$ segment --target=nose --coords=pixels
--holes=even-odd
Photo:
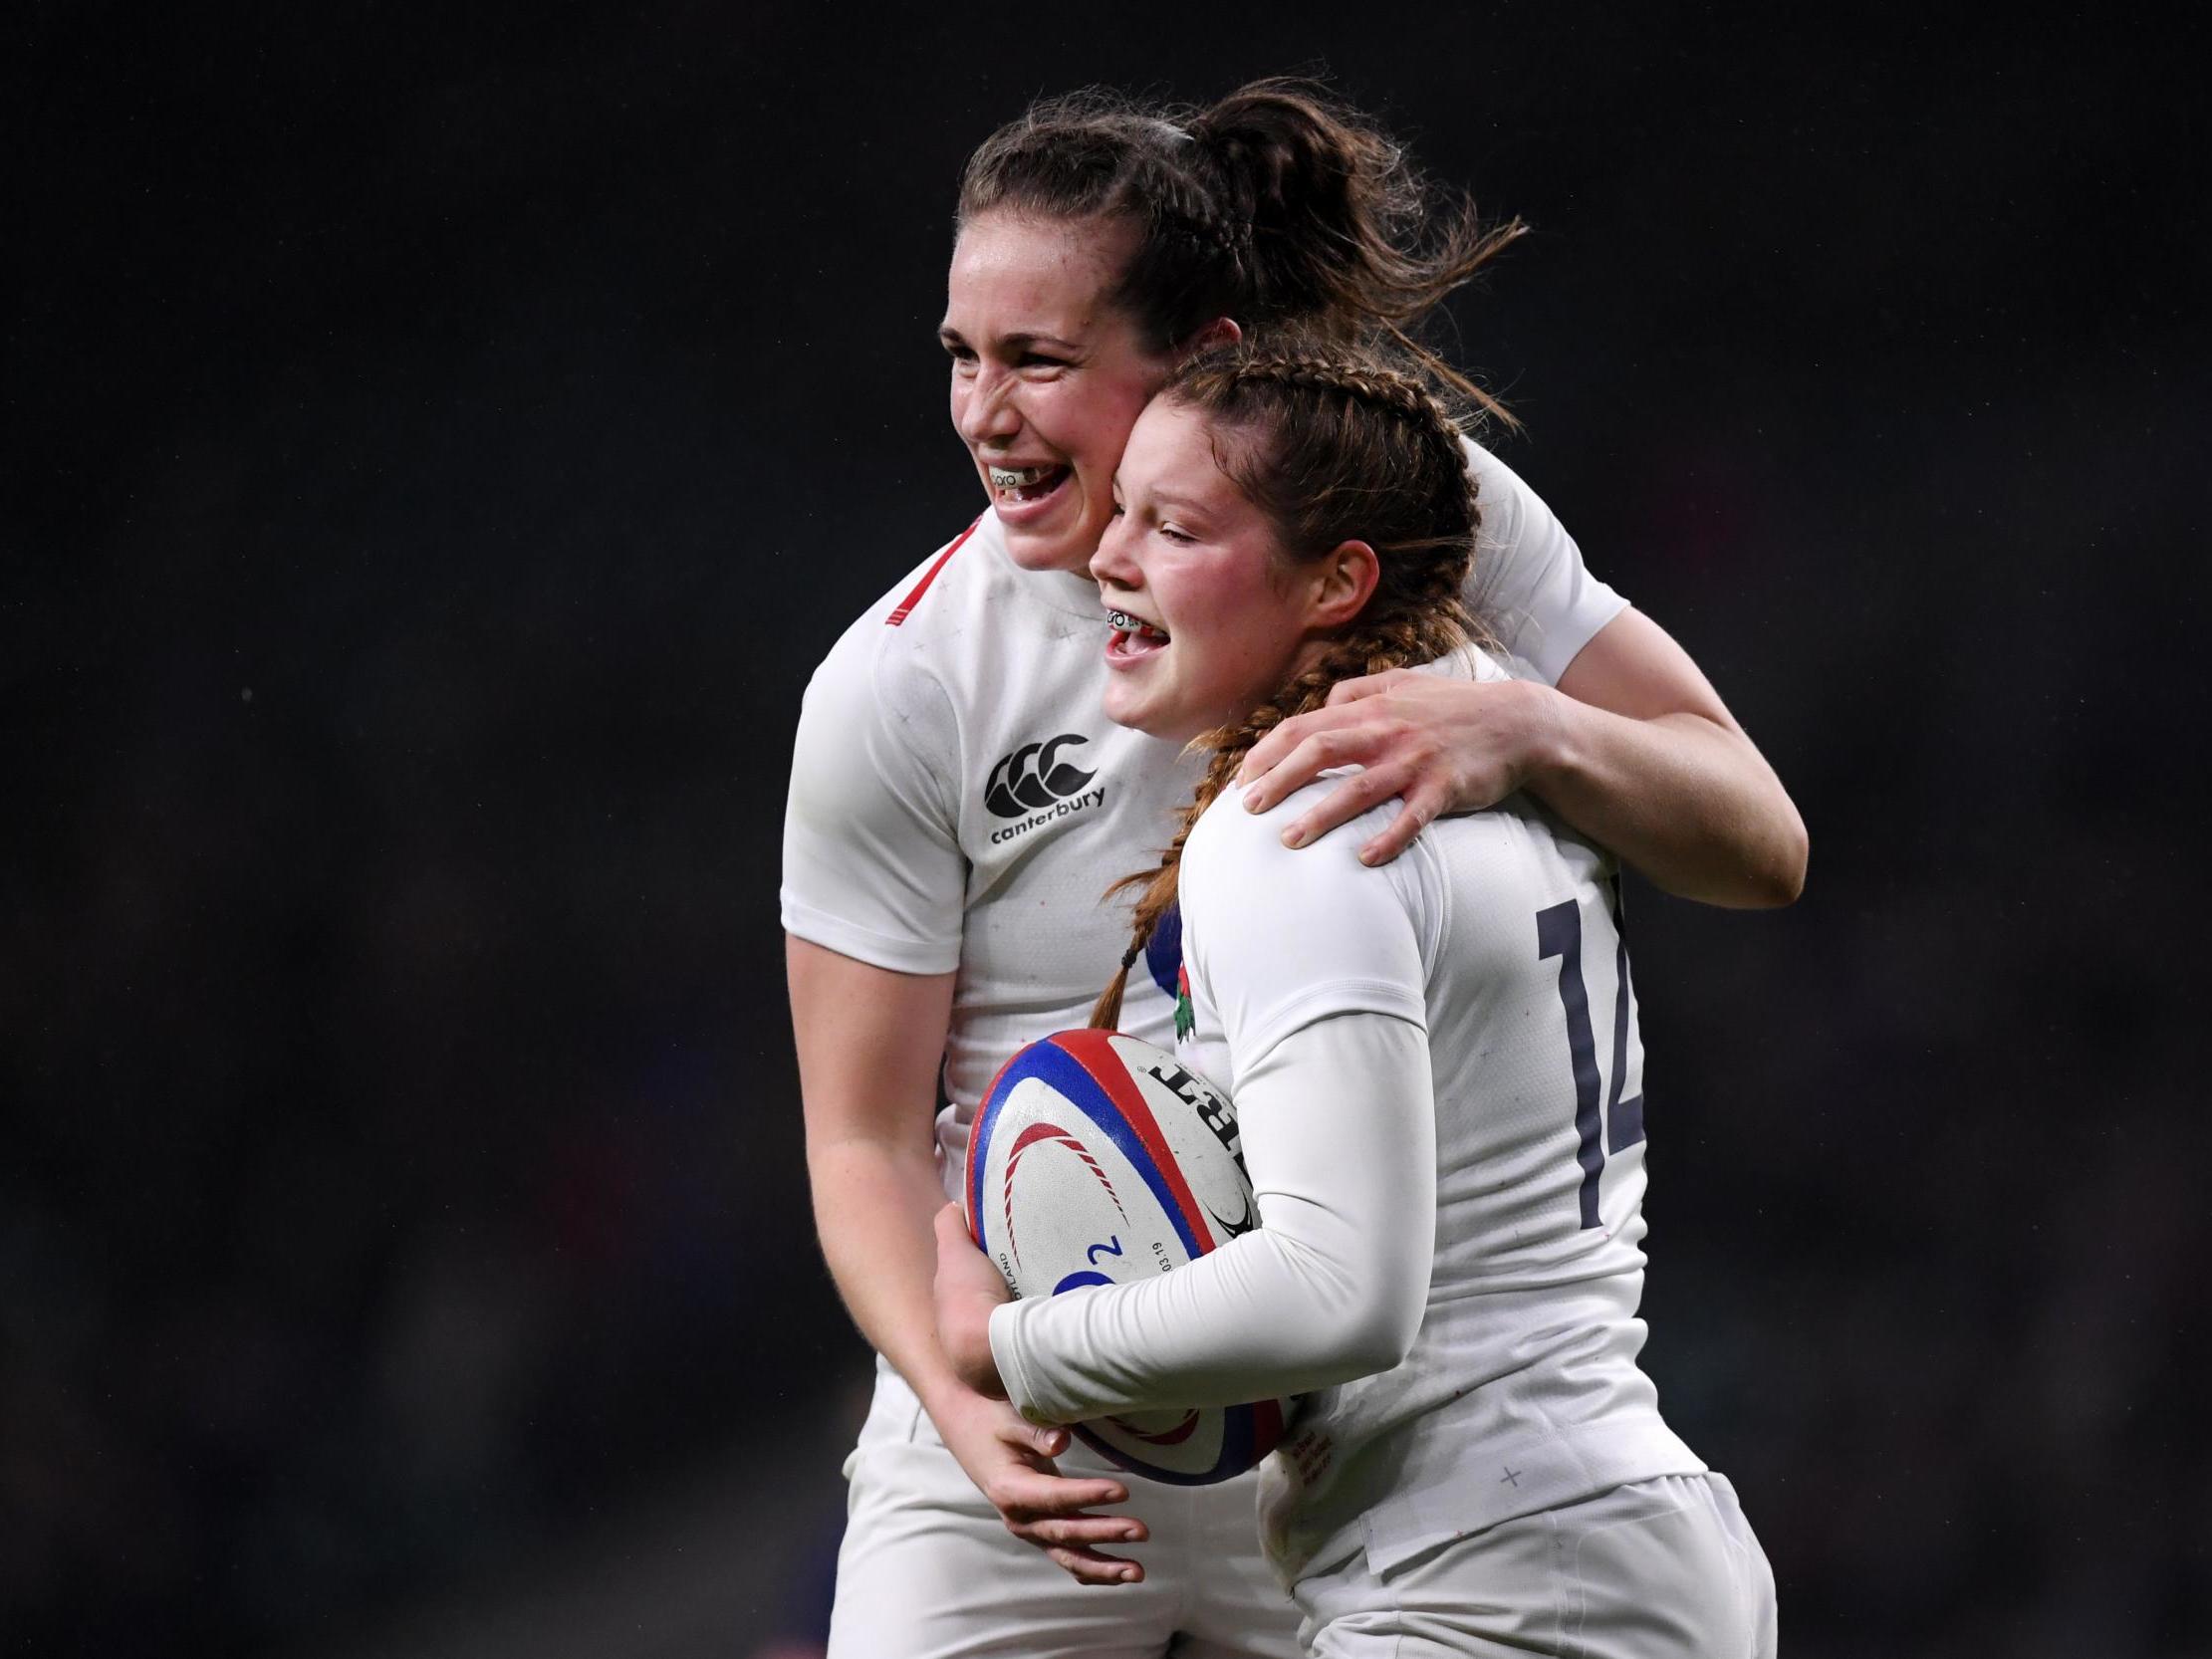
[[[954,423],[963,440],[974,447],[1006,444],[1020,431],[1021,419],[1011,397],[1016,378],[987,365],[968,381],[955,381]]]
[[[1129,517],[1123,512],[1108,520],[1090,566],[1090,573],[1098,584],[1104,596],[1109,599],[1119,593],[1134,591],[1142,586],[1141,572],[1132,553],[1134,540]]]

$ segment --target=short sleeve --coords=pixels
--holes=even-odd
[[[1550,508],[1504,462],[1471,441],[1466,444],[1470,470],[1477,480],[1482,533],[1466,596],[1470,606],[1488,625],[1507,654],[1523,662],[1547,683],[1555,685],[1588,641],[1628,606],[1626,598],[1588,572],[1577,544]]]
[[[958,843],[956,810],[944,780],[954,773],[955,728],[944,689],[918,670],[887,674],[879,647],[883,625],[871,615],[857,622],[819,667],[805,695],[795,746],[785,824],[781,916],[788,933],[874,966],[907,973],[941,973],[959,966],[967,863]]]
[[[1187,842],[1179,875],[1185,951],[1240,1076],[1287,1037],[1324,1018],[1347,1013],[1388,1014],[1426,1030],[1427,958],[1438,935],[1440,897],[1433,851],[1421,840],[1390,864],[1372,867],[1359,863],[1356,851],[1393,817],[1396,802],[1299,851],[1283,847],[1279,832],[1307,804],[1302,790],[1261,816],[1244,811],[1241,791],[1231,789],[1206,812]]]

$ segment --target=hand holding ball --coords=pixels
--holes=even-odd
[[[1075,1030],[1032,1044],[1013,1057],[993,1081],[973,1124],[964,1184],[968,1233],[989,1262],[955,1261],[948,1216],[939,1216],[939,1333],[958,1372],[982,1391],[1005,1392],[989,1350],[987,1289],[975,1272],[992,1264],[1016,1297],[1055,1295],[1097,1287],[1135,1284],[1188,1264],[1258,1225],[1232,1105],[1224,1095],[1160,1049],[1117,1033]],[[1122,1469],[1167,1483],[1191,1485],[1223,1481],[1255,1465],[1282,1439],[1287,1402],[1264,1400],[1244,1405],[1129,1414],[1074,1425],[1075,1434]]]
[[[989,1338],[989,1321],[992,1308],[1011,1300],[1011,1292],[999,1272],[972,1242],[958,1205],[948,1203],[935,1216],[936,1251],[935,1302],[939,1342],[955,1374],[967,1387],[994,1399],[1005,1399],[1006,1391],[994,1361]]]

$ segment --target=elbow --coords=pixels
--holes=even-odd
[[[1326,1351],[1318,1356],[1334,1383],[1388,1371],[1403,1363],[1412,1349],[1424,1310],[1425,1295],[1406,1297],[1386,1293],[1359,1298],[1346,1318],[1338,1322],[1323,1345]]]
[[[1806,873],[1806,849],[1802,834],[1791,847],[1777,850],[1773,858],[1745,869],[1738,883],[1725,895],[1714,894],[1713,901],[1724,907],[1751,910],[1780,909],[1794,904],[1803,893]]]
[[[1729,727],[1729,738],[1748,770],[1740,773],[1722,834],[1734,853],[1727,895],[1714,895],[1714,901],[1729,907],[1761,909],[1786,907],[1796,902],[1805,888],[1809,855],[1809,837],[1804,819],[1779,776],[1739,728]]]
[[[1395,1216],[1371,1215],[1360,1225],[1344,1216],[1314,1239],[1300,1235],[1297,1217],[1289,1216],[1237,1243],[1261,1241],[1282,1255],[1289,1272],[1280,1284],[1285,1294],[1269,1341],[1288,1372],[1282,1392],[1303,1393],[1390,1370],[1403,1363],[1413,1348],[1426,1314],[1431,1278],[1434,1225],[1432,1175],[1421,1192],[1399,1204]]]
[[[1712,900],[1728,907],[1751,909],[1784,908],[1796,902],[1805,888],[1810,843],[1802,818],[1785,795],[1765,834],[1754,837],[1725,893],[1712,894]]]
[[[1794,903],[1803,894],[1806,878],[1807,864],[1804,844],[1801,839],[1797,858],[1788,881],[1777,889],[1777,895],[1773,902],[1774,907],[1783,907]]]
[[[1764,904],[1768,907],[1783,907],[1794,903],[1804,891],[1809,859],[1809,834],[1802,815],[1778,777],[1772,777],[1777,804],[1772,817],[1774,830],[1765,886]]]
[[[1359,1340],[1346,1345],[1338,1358],[1344,1381],[1390,1371],[1404,1362],[1412,1349],[1413,1331],[1377,1330],[1363,1333]]]
[[[1777,908],[1793,904],[1802,894],[1805,886],[1809,856],[1809,837],[1803,821],[1793,805],[1785,802],[1786,820],[1767,872],[1762,898],[1764,907]]]

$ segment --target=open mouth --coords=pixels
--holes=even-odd
[[[1004,468],[993,465],[986,468],[994,499],[1003,505],[1019,505],[1041,501],[1050,496],[1070,474],[1070,468],[1064,465],[1045,465],[1017,468]]]
[[[1107,612],[1106,622],[1113,633],[1107,648],[1109,657],[1128,659],[1150,654],[1169,644],[1168,632],[1123,610],[1113,609]]]

